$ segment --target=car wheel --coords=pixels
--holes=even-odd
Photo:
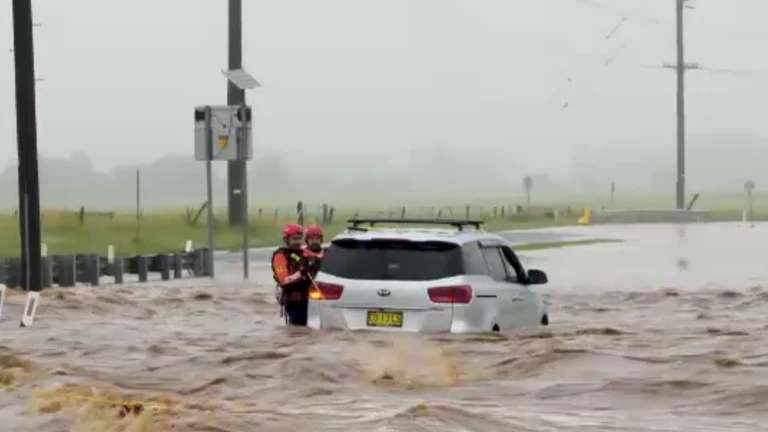
[[[541,319],[541,325],[546,326],[550,325],[549,324],[549,320],[548,315],[544,314]]]
[[[500,329],[498,325],[496,324],[495,323],[492,329],[492,332],[500,332]]]

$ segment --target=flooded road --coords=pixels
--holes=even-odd
[[[746,228],[733,224],[701,224],[681,228],[667,225],[562,228],[547,231],[547,236],[561,235],[624,238],[625,242],[526,252],[523,257],[529,266],[546,270],[551,284],[538,288],[551,302],[551,326],[541,330],[509,335],[442,336],[324,333],[282,327],[266,264],[253,262],[254,283],[238,281],[239,265],[229,260],[220,263],[223,279],[215,282],[187,281],[152,287],[148,285],[52,290],[46,294],[34,328],[17,328],[24,296],[10,295],[0,322],[0,384],[64,391],[60,394],[35,394],[28,390],[0,390],[0,420],[7,431],[293,431],[744,431],[762,430],[768,417],[768,226]],[[146,411],[120,419],[118,409],[100,398],[143,402]]]

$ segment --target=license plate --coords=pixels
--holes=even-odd
[[[367,314],[367,325],[371,327],[403,327],[403,312],[377,311],[369,311]]]

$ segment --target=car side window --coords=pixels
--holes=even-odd
[[[462,255],[463,257],[465,274],[470,275],[491,275],[478,242],[466,243],[462,248]]]
[[[482,248],[482,254],[485,259],[491,277],[495,280],[504,282],[508,280],[507,276],[507,272],[498,247],[495,246],[491,247],[486,247]]]
[[[507,276],[507,281],[517,283],[519,279],[518,280],[517,274],[515,270],[509,262],[505,259],[503,261],[508,277]]]
[[[523,268],[514,252],[510,247],[504,246],[501,250],[504,263],[509,275],[509,279],[513,282],[519,282],[525,280],[526,276]]]

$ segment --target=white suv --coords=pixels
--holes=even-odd
[[[481,221],[404,219],[352,219],[350,228],[333,239],[315,281],[316,289],[311,290],[308,314],[308,326],[317,329],[336,329],[466,333],[509,330],[547,325],[549,321],[547,307],[531,285],[547,284],[547,275],[541,270],[526,270],[513,251],[500,236],[480,230]],[[401,224],[405,225],[434,224],[451,225],[454,229],[385,228],[372,229],[376,224]],[[371,229],[361,228],[368,224]]]

